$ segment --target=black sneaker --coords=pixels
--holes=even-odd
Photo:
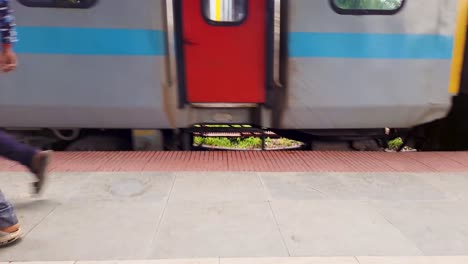
[[[45,182],[47,177],[48,167],[52,153],[52,151],[42,151],[37,154],[36,155],[33,160],[33,172],[37,179],[37,181],[33,183],[33,187],[36,194],[40,193]]]

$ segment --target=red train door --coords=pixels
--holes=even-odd
[[[266,58],[267,0],[181,0],[182,35],[182,46],[184,57],[186,94],[188,103],[261,103],[265,102],[266,80]]]

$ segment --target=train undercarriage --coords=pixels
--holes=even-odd
[[[254,150],[284,150],[359,151],[383,151],[387,149],[389,140],[399,135],[388,133],[394,131],[387,129],[361,130],[343,130],[339,131],[325,130],[288,130],[266,129],[244,125],[235,125],[220,124],[207,126],[195,126],[189,129],[174,130],[170,129],[160,130],[101,130],[94,129],[72,130],[56,130],[48,129],[26,130],[7,130],[22,142],[43,149],[52,149],[58,151],[138,151],[171,150],[236,150],[255,149],[251,148],[210,147],[194,142],[198,138],[226,138],[226,140],[237,141],[243,138],[257,138],[261,144]],[[265,144],[268,140],[282,138],[297,141],[298,145],[268,148]]]

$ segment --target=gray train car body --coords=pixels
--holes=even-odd
[[[266,67],[273,86],[266,88],[266,99],[256,104],[235,104],[223,101],[192,104],[186,97],[184,67],[178,43],[186,41],[179,26],[182,13],[177,13],[177,5],[191,0],[170,1],[158,0],[98,0],[94,6],[84,9],[50,8],[33,8],[12,0],[17,20],[20,41],[16,46],[20,63],[18,70],[14,73],[0,76],[0,127],[29,128],[165,129],[184,128],[200,123],[250,123],[264,127],[280,129],[329,129],[408,128],[443,118],[450,111],[452,94],[448,90],[450,80],[458,1],[434,0],[406,0],[402,9],[391,15],[358,15],[338,14],[329,0],[313,0],[267,1],[271,7],[264,10],[271,13],[270,41],[266,53],[274,67]],[[257,14],[246,12],[247,19]]]
[[[290,51],[288,59],[288,103],[283,125],[292,128],[343,128],[410,127],[444,117],[451,108],[451,96],[448,91],[450,78],[453,38],[455,30],[457,1],[421,0],[408,0],[400,11],[393,15],[339,15],[332,11],[328,1],[293,0],[289,2],[290,22],[288,27]]]
[[[170,127],[167,116],[163,108],[162,85],[164,81],[165,53],[164,13],[161,0],[140,0],[136,1],[118,0],[101,0],[93,7],[85,9],[49,8],[35,8],[24,6],[16,1],[12,1],[17,20],[19,40],[16,46],[20,63],[18,70],[10,75],[2,76],[0,82],[0,119],[3,127],[78,128],[156,128]]]

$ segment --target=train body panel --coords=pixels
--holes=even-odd
[[[16,72],[6,76],[2,76],[0,82],[0,114],[1,126],[6,127],[82,128],[139,128],[170,127],[164,108],[162,84],[165,80],[165,56],[166,52],[162,1],[139,1],[138,5],[125,0],[100,1],[96,6],[88,9],[30,8],[13,1],[18,25],[19,41],[16,48],[19,54],[20,66]]]
[[[78,56],[71,59],[69,56],[29,55],[21,55],[19,59],[29,63],[21,67],[16,74],[8,77],[2,84],[2,90],[0,100],[0,118],[2,126],[11,127],[77,128],[151,128],[156,124],[162,127],[169,127],[163,106],[160,75],[161,65],[164,59],[151,57],[136,57],[132,58],[120,57]],[[56,76],[54,71],[67,68]],[[42,67],[46,61],[47,67]]]
[[[449,61],[438,64],[429,64],[423,61],[398,61],[378,60],[372,62],[353,59],[348,60],[344,64],[342,60],[324,59],[294,59],[289,62],[293,72],[292,76],[302,76],[298,78],[293,78],[289,83],[289,93],[287,106],[282,123],[285,128],[305,128],[316,129],[397,127],[402,128],[430,121],[445,116],[450,107],[450,96],[447,91]],[[399,75],[392,77],[385,73],[391,67],[398,67]],[[356,71],[350,71],[350,67],[356,67]],[[410,89],[414,87],[421,87],[418,89]]]
[[[450,77],[453,36],[455,28],[456,1],[418,0],[406,1],[405,6],[396,15],[338,15],[331,9],[328,1],[295,0],[289,2],[289,49],[287,83],[288,100],[283,122],[284,128],[364,128],[387,127],[409,127],[444,117],[451,107],[451,96],[448,92]]]

